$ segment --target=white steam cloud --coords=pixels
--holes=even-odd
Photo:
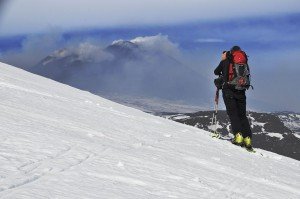
[[[61,43],[62,39],[61,34],[57,33],[49,33],[51,34],[41,35],[29,36],[23,41],[21,49],[17,49],[4,52],[0,55],[1,61],[5,62],[10,64],[24,69],[28,69],[35,65],[36,64],[43,58],[47,56],[54,51],[60,48],[61,48]]]
[[[154,36],[138,37],[134,39],[131,40],[131,42],[136,44],[140,46],[145,50],[151,52],[159,53],[163,53],[172,57],[179,57],[180,55],[180,51],[178,48],[178,44],[176,44],[170,41],[167,35],[162,35],[161,34]]]
[[[67,48],[65,48],[61,50],[57,50],[51,55],[58,58],[66,57],[72,55],[77,55],[79,60],[96,63],[99,63],[106,60],[111,60],[113,59],[113,55],[107,52],[103,51],[103,49],[99,46],[94,45],[88,42],[82,42],[84,43],[80,43],[78,46],[74,46]]]

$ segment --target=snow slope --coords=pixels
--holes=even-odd
[[[300,198],[300,162],[292,159],[264,151],[259,151],[265,155],[252,154],[225,141],[213,140],[207,132],[162,118],[150,115],[138,110],[126,107],[91,94],[26,72],[4,64],[0,64],[0,188],[0,198],[24,199],[31,198],[70,198],[74,199],[103,198],[148,198],[179,198],[184,199],[197,198]]]

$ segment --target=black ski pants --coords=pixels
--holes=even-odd
[[[233,89],[224,89],[222,90],[223,94],[223,97],[227,112],[228,115],[231,123],[231,127],[234,135],[239,132],[244,136],[242,137],[248,137],[246,136],[252,137],[252,134],[248,119],[247,120],[246,111],[246,96],[245,91],[241,91]]]

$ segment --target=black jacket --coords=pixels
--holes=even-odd
[[[225,59],[227,60],[222,60],[214,71],[214,74],[220,76],[222,75],[224,82],[225,82],[223,86],[223,89],[231,88],[233,87],[227,84],[229,75],[228,72],[229,74],[229,69],[230,63],[229,59]]]

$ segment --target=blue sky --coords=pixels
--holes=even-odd
[[[83,28],[100,27],[104,28],[125,26],[132,25],[157,25],[155,24],[165,25],[182,23],[194,21],[209,21],[231,19],[241,17],[250,17],[269,16],[279,14],[287,14],[300,12],[300,1],[296,0],[263,0],[265,1],[257,0],[227,0],[223,1],[215,0],[122,0],[112,0],[108,1],[98,0],[42,0],[9,0],[2,11],[0,27],[0,35],[4,35],[24,33],[33,33],[46,31],[51,27],[61,28],[63,30]]]
[[[292,110],[300,112],[300,105],[298,101],[300,94],[298,90],[300,69],[297,65],[300,61],[300,0],[281,1],[277,0],[267,0],[263,1],[255,0],[244,0],[241,6],[238,0],[219,1],[215,0],[188,0],[184,1],[176,0],[171,1],[163,0],[154,0],[150,1],[142,0],[104,1],[88,0],[66,1],[11,0],[2,7],[0,18],[0,56],[1,60],[17,65],[27,65],[34,64],[52,51],[70,44],[88,41],[104,46],[118,39],[132,39],[139,36],[148,36],[160,34],[168,36],[169,40],[178,45],[180,50],[190,62],[190,66],[196,70],[207,75],[209,81],[213,78],[212,71],[219,61],[219,53],[235,45],[239,45],[248,53],[252,69],[255,91],[249,93],[249,97],[255,105],[252,109],[263,110]],[[237,6],[239,11],[232,12],[232,5]],[[207,89],[214,90],[213,86]]]
[[[138,36],[145,35],[155,35],[160,33],[166,35],[168,35],[171,40],[177,43],[184,49],[192,49],[204,47],[223,48],[228,48],[233,44],[237,44],[244,46],[251,50],[257,50],[270,49],[274,50],[295,49],[299,48],[300,40],[300,13],[293,13],[295,14],[283,15],[277,15],[261,17],[252,17],[204,22],[198,22],[182,23],[173,25],[139,26],[120,27],[112,28],[97,28],[81,29],[63,32],[59,29],[48,29],[49,33],[60,33],[65,41],[76,38],[84,40],[87,38],[103,39],[105,41],[111,41],[119,39],[131,39]],[[0,50],[4,51],[10,48],[20,48],[23,41],[27,39],[27,34],[23,34],[0,37],[1,44]]]

